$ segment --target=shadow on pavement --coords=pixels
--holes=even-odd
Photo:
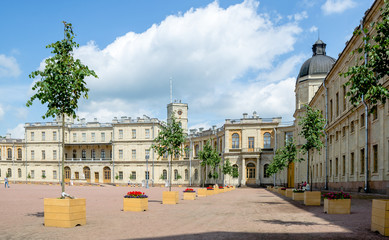
[[[26,215],[28,216],[32,216],[40,218],[44,217],[44,212],[38,212],[34,213],[30,213]]]

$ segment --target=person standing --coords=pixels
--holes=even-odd
[[[10,187],[8,182],[8,178],[7,175],[4,179],[5,185],[5,187],[6,189],[8,185],[8,189]]]

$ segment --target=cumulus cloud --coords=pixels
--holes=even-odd
[[[301,60],[301,56],[292,57],[284,63],[273,78],[256,78],[261,74],[265,76],[269,72],[276,72],[274,62],[284,55],[291,52],[302,30],[297,21],[307,17],[306,11],[295,15],[287,22],[281,23],[264,12],[260,13],[259,2],[247,0],[242,3],[223,8],[216,1],[204,7],[190,10],[184,13],[170,16],[141,33],[130,32],[120,37],[104,48],[100,48],[97,43],[92,41],[76,50],[75,55],[98,74],[98,79],[87,79],[90,100],[81,102],[78,116],[90,119],[96,116],[99,121],[111,121],[113,116],[140,116],[144,114],[162,119],[166,118],[166,105],[169,101],[169,79],[173,78],[173,91],[175,99],[180,99],[189,104],[189,120],[196,124],[209,121],[220,122],[227,118],[240,117],[243,111],[250,112],[255,110],[260,114],[268,116],[292,114],[289,104],[294,96],[294,80],[289,79],[290,69]],[[252,73],[252,77],[246,76]]]
[[[3,77],[18,77],[21,73],[21,71],[17,62],[15,58],[11,56],[7,56],[3,54],[0,54],[0,78]]]
[[[300,21],[305,19],[308,18],[308,15],[306,11],[302,11],[304,12],[293,14],[295,15],[289,15],[288,18],[290,20]]]
[[[5,110],[4,112],[4,110],[1,104],[0,106],[0,120],[3,118]]]
[[[326,0],[326,1],[321,7],[322,10],[325,15],[328,15],[336,13],[342,13],[348,9],[352,8],[356,6],[356,3],[352,0]]]
[[[12,138],[16,138],[23,139],[24,137],[25,130],[24,128],[24,124],[22,123],[20,124],[18,124],[15,128],[11,129],[7,129],[7,133],[10,133]]]
[[[318,31],[318,27],[314,26],[312,26],[309,30],[309,32],[317,32]]]

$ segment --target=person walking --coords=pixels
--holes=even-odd
[[[7,188],[8,185],[8,189],[10,187],[9,184],[7,175],[4,179],[5,184],[5,188]]]

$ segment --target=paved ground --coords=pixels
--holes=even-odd
[[[370,231],[371,205],[371,199],[352,199],[352,213],[348,215],[329,215],[323,213],[323,206],[307,206],[263,189],[240,189],[191,201],[181,200],[183,188],[172,188],[180,192],[180,202],[176,205],[161,205],[162,193],[166,188],[155,187],[148,189],[109,186],[103,187],[81,186],[67,186],[66,192],[74,196],[86,198],[87,204],[87,225],[68,229],[43,227],[43,197],[58,197],[60,192],[60,186],[13,184],[9,189],[0,188],[0,239],[152,239],[313,239],[385,239],[378,234]],[[122,198],[127,191],[135,189],[145,191],[149,198],[149,211],[135,213],[122,211]]]

